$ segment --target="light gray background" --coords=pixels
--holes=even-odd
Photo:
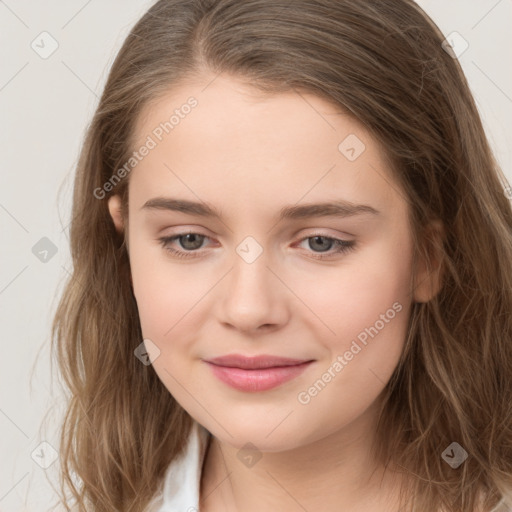
[[[55,480],[59,467],[58,461],[45,470],[37,462],[51,462],[52,449],[47,445],[39,446],[43,440],[58,450],[57,432],[63,401],[51,372],[49,356],[49,331],[58,296],[70,265],[68,238],[73,173],[85,128],[93,113],[110,65],[129,29],[153,2],[141,0],[51,0],[44,2],[33,0],[0,0],[0,119],[1,161],[0,218],[1,224],[0,307],[2,322],[2,345],[0,379],[0,441],[1,457],[0,482],[0,512],[41,511],[52,503],[53,493],[45,477],[45,471]],[[459,58],[474,93],[492,145],[509,183],[511,179],[512,103],[511,30],[512,0],[419,0],[420,4],[447,35],[456,30],[470,45]],[[30,46],[43,30],[49,32],[60,47],[49,57],[43,60]],[[31,250],[43,237],[50,238],[58,252],[44,263]],[[42,418],[52,405],[56,405],[43,430]]]

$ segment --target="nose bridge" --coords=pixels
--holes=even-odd
[[[221,320],[230,324],[242,330],[250,330],[257,329],[260,325],[279,324],[284,320],[286,309],[285,303],[286,299],[274,275],[267,267],[269,263],[269,253],[253,237],[247,237],[236,247],[236,253],[233,258],[233,267],[226,280],[222,295]]]

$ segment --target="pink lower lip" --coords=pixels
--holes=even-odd
[[[247,370],[239,368],[222,366],[207,362],[214,374],[218,379],[232,387],[242,391],[253,392],[269,390],[282,384],[300,375],[313,361],[310,361],[296,365]]]

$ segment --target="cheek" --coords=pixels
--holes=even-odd
[[[147,257],[147,250],[144,258],[136,249],[131,255],[132,273],[134,293],[136,299],[143,338],[151,340],[158,348],[158,357],[152,360],[153,369],[169,392],[188,411],[194,406],[190,402],[190,392],[199,393],[197,386],[201,381],[195,378],[192,386],[190,380],[194,374],[194,356],[196,348],[194,342],[198,327],[197,315],[201,305],[200,300],[212,286],[207,277],[195,276],[193,280],[180,265],[171,264],[160,254],[151,258]]]
[[[297,432],[310,442],[336,430],[364,413],[381,392],[395,368],[401,353],[405,337],[411,299],[409,295],[410,269],[410,254],[405,246],[381,241],[359,254],[355,252],[336,267],[306,265],[300,270],[290,265],[279,273],[285,282],[293,283],[293,291],[301,300],[286,291],[280,299],[294,304],[290,314],[291,326],[300,329],[304,339],[313,340],[319,359],[316,370],[283,394],[280,407],[272,404],[259,408],[252,401],[236,402],[238,422],[245,435],[250,428],[255,428],[254,435],[259,435],[262,416],[268,418],[269,427],[282,419],[283,404],[296,412],[283,425],[282,433],[273,438],[274,444],[286,446]],[[166,259],[161,246],[148,248],[149,244],[134,240],[130,256],[134,289],[143,335],[156,343],[162,355],[154,361],[153,366],[161,381],[178,402],[197,419],[208,425],[211,420],[191,397],[206,397],[210,409],[223,418],[227,398],[214,388],[197,362],[201,348],[200,339],[210,335],[209,327],[219,325],[212,313],[215,303],[222,298],[216,285],[224,272],[213,273],[210,265],[177,264]],[[230,415],[225,415],[225,422],[234,422]]]
[[[208,291],[212,287],[211,276],[201,274],[200,270],[194,272],[194,278],[190,279],[190,274],[185,265],[181,266],[168,260],[163,249],[158,246],[142,250],[142,242],[138,244],[134,242],[130,254],[130,260],[134,293],[138,308],[141,326],[144,337],[153,339],[161,346],[176,333],[192,327],[190,323],[193,317],[193,308]]]
[[[375,333],[374,325],[379,332],[379,337],[384,337],[383,332],[394,342],[400,343],[399,333],[403,333],[407,320],[407,310],[411,302],[410,290],[411,272],[411,254],[408,245],[394,243],[392,238],[388,239],[375,243],[371,247],[352,254],[336,268],[331,268],[321,274],[317,273],[297,281],[302,283],[300,293],[307,298],[306,304],[316,315],[313,321],[324,326],[322,337],[333,351],[344,351],[351,340],[359,337],[362,342],[371,336],[368,331]]]
[[[361,414],[379,395],[398,364],[407,332],[411,301],[409,286],[411,277],[411,255],[409,248],[395,244],[390,240],[357,259],[355,254],[345,268],[310,289],[308,299],[315,307],[323,321],[334,333],[324,329],[325,334],[319,338],[328,354],[327,360],[321,364],[301,390],[302,394],[296,398],[312,415],[329,409],[332,403],[344,404],[339,408],[331,408],[329,413],[333,425]]]

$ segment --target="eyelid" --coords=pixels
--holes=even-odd
[[[292,238],[302,241],[306,238],[317,236],[322,236],[327,238],[343,240],[348,242],[353,240],[349,237],[354,237],[355,235],[345,232],[339,234],[335,234],[324,232],[325,228],[305,228],[299,231],[306,231],[310,234],[302,234],[299,239],[296,231],[292,236]],[[188,234],[195,234],[203,236],[207,238],[213,238],[212,236],[202,231],[205,229],[198,227],[184,228],[180,227],[178,231],[163,235],[162,238],[179,237]]]
[[[336,231],[336,233],[328,232],[327,228],[306,228],[300,231],[304,231],[308,233],[301,235],[301,239],[317,236],[322,236],[327,238],[331,238],[338,239],[346,241],[356,241],[349,238],[356,236],[347,232],[342,232]]]
[[[306,251],[312,259],[328,261],[345,254],[356,248],[356,240],[348,240],[320,232],[321,231],[315,231],[309,234],[304,235],[295,242],[294,245],[299,244],[311,238],[319,237],[331,240],[333,244],[329,250],[324,252]],[[185,259],[201,258],[206,249],[189,250],[175,249],[167,245],[188,234],[198,235],[207,239],[213,238],[196,230],[188,230],[157,238],[164,250],[168,252],[170,256]],[[336,246],[336,251],[331,249]]]

